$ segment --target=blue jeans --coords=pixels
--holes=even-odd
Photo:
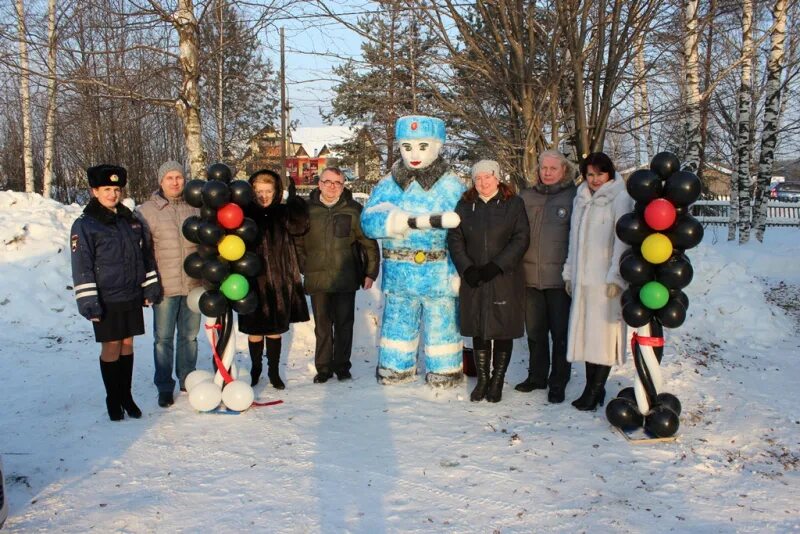
[[[164,297],[161,303],[153,306],[154,344],[154,357],[155,369],[154,382],[159,392],[173,392],[176,383],[173,377],[173,364],[175,332],[177,327],[177,356],[175,360],[175,371],[181,387],[183,387],[186,376],[195,370],[197,358],[197,340],[201,319],[201,315],[191,311],[186,305],[186,296]]]

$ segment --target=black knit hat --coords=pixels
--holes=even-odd
[[[87,174],[90,187],[95,188],[106,186],[114,186],[125,187],[127,180],[127,172],[125,168],[118,166],[104,164],[87,168]]]

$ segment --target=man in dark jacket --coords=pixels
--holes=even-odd
[[[377,242],[364,236],[360,225],[361,205],[353,200],[350,191],[344,188],[344,174],[336,167],[325,168],[320,177],[318,188],[311,193],[309,200],[310,230],[304,237],[302,254],[305,258],[304,282],[305,290],[311,297],[312,310],[315,320],[316,349],[315,354],[315,363],[317,374],[314,378],[314,383],[325,383],[335,372],[339,380],[351,379],[350,373],[355,301],[355,291],[361,286],[369,290],[378,274],[379,266],[379,250]],[[355,243],[361,244],[364,260]]]
[[[537,389],[548,389],[548,401],[552,403],[563,403],[566,386],[570,378],[571,366],[566,360],[568,322],[571,300],[565,289],[561,273],[568,251],[570,221],[576,189],[574,168],[562,154],[554,150],[541,153],[539,160],[539,181],[533,188],[522,191],[520,195],[524,201],[530,228],[530,245],[523,259],[526,282],[526,326],[530,356],[529,372],[526,380],[515,387],[518,391],[527,392]],[[552,359],[550,352],[549,337],[552,337]]]

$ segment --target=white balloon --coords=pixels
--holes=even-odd
[[[222,390],[213,382],[203,382],[196,385],[189,395],[189,401],[191,406],[196,410],[201,412],[205,412],[213,410],[219,406],[222,396]]]
[[[191,393],[195,386],[203,382],[213,381],[213,375],[210,371],[204,370],[195,370],[190,373],[186,377],[184,384],[187,392]]]
[[[206,290],[201,286],[193,289],[189,292],[186,298],[187,307],[192,311],[196,313],[201,313],[199,306],[199,301],[201,297]]]
[[[254,393],[252,387],[246,382],[241,380],[237,380],[227,384],[222,391],[222,400],[227,408],[236,411],[243,411],[247,409],[251,406],[254,399]]]

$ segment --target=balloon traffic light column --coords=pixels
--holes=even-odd
[[[255,288],[251,288],[248,278],[257,276],[261,270],[261,260],[255,253],[246,251],[246,244],[254,241],[258,234],[256,222],[245,217],[243,209],[254,200],[254,193],[249,183],[241,180],[232,180],[231,168],[221,163],[215,163],[207,169],[207,180],[192,179],[184,186],[184,199],[190,205],[200,209],[200,215],[187,218],[182,227],[183,235],[190,241],[198,244],[198,250],[184,260],[184,270],[190,276],[204,280],[204,286],[192,290],[187,297],[187,305],[194,311],[206,316],[206,333],[211,345],[217,374],[202,370],[193,371],[185,380],[191,406],[201,412],[214,411],[222,402],[229,410],[244,411],[252,405],[254,397],[248,372],[240,379],[234,362],[235,346],[235,334],[233,330],[233,311],[245,314],[253,312],[259,303]]]
[[[683,290],[691,282],[693,275],[692,265],[684,251],[699,244],[703,236],[703,227],[689,212],[688,208],[700,196],[701,184],[695,173],[680,170],[679,158],[669,152],[661,152],[653,158],[648,169],[636,170],[627,180],[627,190],[636,203],[634,211],[620,217],[616,224],[616,233],[621,240],[632,247],[620,260],[620,275],[630,284],[621,297],[623,320],[634,329],[631,345],[636,372],[634,387],[622,389],[606,407],[606,416],[611,424],[627,432],[642,426],[649,434],[661,438],[673,436],[679,428],[680,402],[674,395],[664,392],[660,367],[664,344],[663,328],[677,328],[684,322],[689,301]]]

